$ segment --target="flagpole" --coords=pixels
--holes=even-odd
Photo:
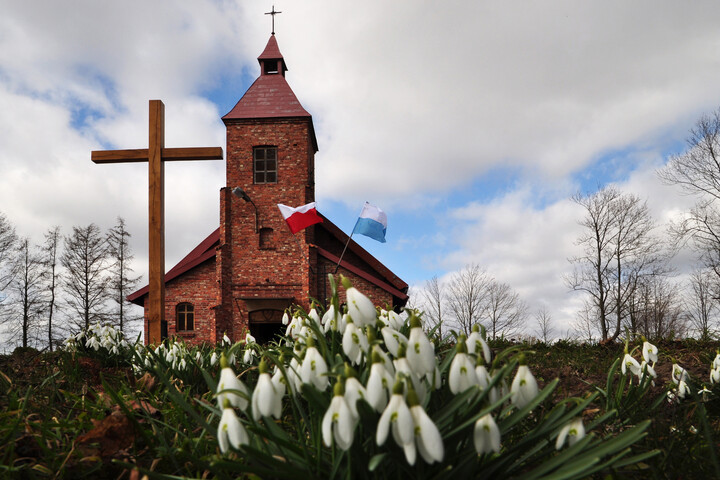
[[[345,253],[354,233],[355,229],[357,226],[357,222],[356,220],[356,224],[353,229],[353,230],[348,238],[337,264],[334,274],[335,275],[338,271],[343,258]]]

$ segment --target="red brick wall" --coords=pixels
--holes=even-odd
[[[295,207],[314,201],[314,149],[312,143],[312,124],[310,118],[228,120],[227,129],[227,186],[221,194],[221,259],[218,264],[218,273],[223,278],[222,321],[229,325],[235,341],[243,338],[247,328],[248,314],[251,308],[245,300],[266,299],[286,299],[290,302],[307,306],[308,298],[315,295],[315,286],[308,263],[313,260],[308,244],[313,242],[314,231],[312,227],[296,234],[291,234],[277,206],[278,202]],[[277,184],[253,184],[253,150],[254,146],[277,146]],[[273,229],[269,248],[260,248],[260,238],[256,230],[255,207],[257,207],[257,228]],[[242,187],[256,206],[233,195],[229,192],[236,186]]]

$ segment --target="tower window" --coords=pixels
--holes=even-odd
[[[259,232],[259,249],[272,249],[273,247],[272,237],[273,237],[273,228],[261,228]]]
[[[277,183],[277,147],[254,147],[253,152],[253,161],[254,183],[257,184]]]
[[[185,302],[177,305],[176,308],[177,331],[190,331],[194,330],[194,306],[190,303]]]
[[[265,73],[268,74],[277,74],[279,70],[278,69],[278,65],[279,61],[277,60],[265,60],[264,63]]]

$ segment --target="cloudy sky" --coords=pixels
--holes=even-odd
[[[720,3],[655,1],[399,1],[325,2],[318,0],[275,1],[277,41],[289,68],[286,78],[304,107],[313,115],[320,149],[316,157],[318,208],[349,232],[365,199],[382,207],[389,214],[388,244],[358,237],[358,241],[413,286],[434,276],[444,277],[474,261],[519,291],[532,308],[547,305],[559,331],[567,330],[580,300],[563,285],[582,213],[568,198],[577,191],[588,192],[609,183],[647,199],[657,221],[666,221],[692,202],[659,182],[655,173],[671,154],[683,151],[686,134],[700,115],[720,107]],[[95,149],[147,147],[148,99],[162,99],[166,106],[166,146],[226,146],[222,116],[232,108],[259,73],[257,59],[269,38],[271,1],[243,0],[152,2],[133,0],[121,2],[0,0],[0,209],[16,226],[18,233],[40,243],[47,228],[59,224],[64,231],[93,222],[107,230],[122,215],[132,233],[136,272],[147,270],[147,168],[143,165],[94,165],[89,154]],[[169,269],[218,225],[218,191],[224,184],[224,162],[176,162],[166,166],[166,264]]]

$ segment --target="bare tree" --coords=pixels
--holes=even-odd
[[[31,245],[28,238],[22,238],[19,243],[16,250],[15,267],[15,274],[10,286],[11,292],[15,298],[16,310],[15,314],[17,321],[11,323],[10,328],[11,336],[20,337],[20,346],[25,347],[30,346],[30,340],[35,346],[40,338],[39,329],[42,310],[45,304],[43,282],[43,272],[40,258]]]
[[[683,311],[682,300],[677,286],[671,283],[664,277],[647,276],[642,279],[633,295],[634,299],[630,315],[632,322],[636,329],[633,333],[640,334],[651,340],[670,339],[686,336],[687,328]]]
[[[467,335],[471,334],[472,326],[476,323],[481,323],[488,296],[491,279],[483,269],[478,264],[471,264],[452,275],[448,288],[447,294],[448,304],[458,328]]]
[[[106,295],[108,286],[107,267],[108,250],[106,241],[95,224],[91,224],[85,227],[73,227],[73,234],[64,238],[64,251],[61,257],[61,262],[64,268],[63,283],[68,311],[77,314],[78,318],[70,319],[71,329],[75,331],[85,328],[106,318]]]
[[[49,229],[45,234],[45,241],[41,249],[42,255],[42,262],[44,269],[44,278],[46,283],[47,295],[47,337],[49,350],[52,351],[55,338],[53,330],[56,305],[56,292],[59,278],[58,259],[58,250],[61,237],[59,225]]]
[[[716,283],[713,278],[714,274],[710,271],[706,270],[699,270],[692,273],[689,280],[690,286],[685,302],[685,309],[689,322],[701,340],[708,341],[716,335],[718,327],[718,315],[720,312],[720,304],[717,296],[713,294]]]
[[[655,226],[646,203],[634,195],[621,193],[613,187],[606,187],[593,194],[585,196],[579,195],[572,197],[574,201],[585,208],[586,214],[580,224],[586,229],[576,243],[584,248],[583,255],[569,259],[575,266],[573,274],[566,278],[566,283],[574,290],[588,293],[593,303],[602,340],[614,340],[620,334],[624,320],[629,314],[629,307],[638,284],[643,277],[650,275],[654,276],[666,274],[667,259],[669,255],[660,239],[653,234]]]
[[[483,318],[487,320],[488,337],[494,340],[499,336],[511,337],[520,334],[524,330],[527,313],[527,305],[520,299],[519,294],[512,289],[508,284],[499,282],[492,280],[489,285],[485,308],[483,314]]]
[[[683,221],[675,225],[675,231],[679,236],[690,239],[706,265],[714,271],[718,282],[720,282],[720,212],[718,206],[720,199],[720,109],[712,113],[702,116],[691,130],[687,142],[688,148],[684,153],[672,157],[664,168],[657,172],[664,183],[678,185],[687,193],[698,197],[698,201]]]
[[[109,252],[109,256],[113,263],[110,265],[111,277],[109,286],[112,293],[113,299],[117,305],[116,313],[114,314],[115,322],[119,327],[121,331],[125,331],[128,323],[139,320],[141,316],[128,316],[124,308],[130,304],[126,298],[127,294],[135,288],[140,278],[132,276],[133,269],[130,266],[130,262],[133,258],[129,243],[130,233],[126,230],[124,218],[118,217],[117,223],[108,233],[107,237]]]
[[[426,282],[425,287],[422,291],[422,296],[424,307],[426,317],[434,328],[436,327],[436,332],[439,338],[443,339],[443,325],[445,320],[446,308],[446,295],[444,287],[435,275],[431,279]]]
[[[546,344],[552,339],[554,332],[552,325],[552,317],[546,305],[543,305],[535,312],[534,317],[536,325],[536,332],[539,338]]]

